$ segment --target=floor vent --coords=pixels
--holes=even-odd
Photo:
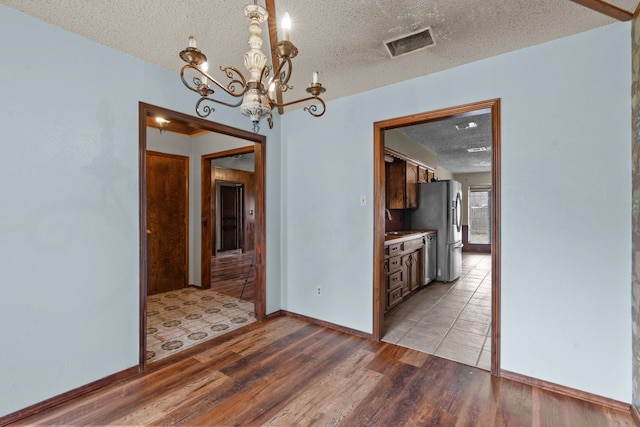
[[[393,40],[388,41],[384,43],[391,57],[393,58],[430,47],[435,45],[435,41],[432,34],[431,28],[427,26],[427,28],[402,36]]]

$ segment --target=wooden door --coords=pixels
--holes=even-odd
[[[155,294],[183,288],[188,285],[188,157],[148,151],[146,155],[147,229],[148,236],[147,247],[147,295]]]
[[[243,185],[220,185],[220,192],[221,236],[221,251],[226,251],[240,249],[242,248],[242,234],[243,226],[242,215]]]

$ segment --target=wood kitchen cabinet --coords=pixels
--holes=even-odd
[[[391,163],[386,163],[386,204],[388,209],[395,209],[416,208],[418,203],[417,196],[417,185],[419,178],[419,174],[418,165],[414,163],[404,160],[396,159]]]
[[[402,261],[405,280],[403,286],[403,290],[405,295],[418,288],[421,284],[421,277],[424,277],[424,272],[422,264],[423,248],[410,253],[402,257]]]
[[[385,254],[384,267],[386,274],[386,292],[385,311],[400,303],[404,298],[424,283],[424,233],[418,233],[398,242],[391,241],[385,244]]]
[[[433,170],[427,168],[419,165],[418,168],[418,172],[419,182],[432,182],[435,174]]]
[[[420,235],[420,237],[405,242],[404,247],[405,254],[402,259],[403,263],[403,267],[405,274],[405,284],[406,294],[413,291],[422,284],[424,276],[424,267],[423,263],[424,255],[424,235]]]
[[[428,179],[428,169],[422,166],[418,166],[418,181],[422,183],[423,182],[429,182]]]
[[[385,260],[385,268],[387,272],[387,299],[385,305],[387,307],[391,307],[400,302],[402,299],[405,283],[405,272],[402,266],[401,256],[396,256]]]

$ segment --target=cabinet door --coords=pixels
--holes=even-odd
[[[425,167],[421,166],[418,166],[418,181],[421,182],[428,182],[428,171]]]
[[[386,207],[389,209],[404,209],[405,205],[405,162],[401,160],[396,159],[391,163],[387,163],[385,167],[386,177]]]
[[[422,274],[421,275],[422,267],[422,261],[421,257],[422,253],[422,249],[411,254],[413,258],[413,262],[411,272],[411,280],[410,287],[412,291],[420,287]]]
[[[418,165],[406,161],[405,180],[405,208],[417,208],[418,204],[418,187],[417,187],[419,171],[418,170]]]
[[[405,268],[405,278],[404,290],[407,294],[413,290],[418,288],[419,284],[418,272],[420,268],[420,262],[418,259],[418,255],[421,251],[416,251],[403,256],[404,262],[403,264]]]
[[[403,291],[403,295],[409,294],[411,290],[411,280],[412,282],[411,274],[413,267],[413,259],[412,254],[403,255],[401,260],[404,279],[403,286],[402,285]]]
[[[428,170],[427,173],[427,182],[432,182],[435,176],[433,175],[435,175],[434,171]]]

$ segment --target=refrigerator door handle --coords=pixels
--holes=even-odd
[[[462,214],[461,210],[462,202],[460,193],[457,193],[455,202],[452,202],[452,220],[451,225],[456,226],[457,232],[461,231]]]

